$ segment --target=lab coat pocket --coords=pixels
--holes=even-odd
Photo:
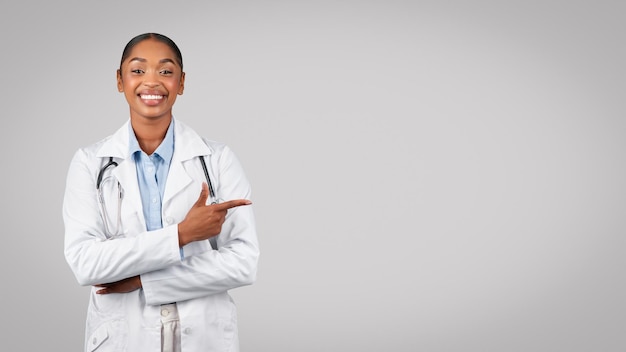
[[[124,231],[124,235],[130,237],[136,237],[140,233],[144,232],[146,228],[145,220],[143,218],[143,213],[135,209],[129,208],[123,208],[122,213],[122,224]]]
[[[222,340],[224,344],[223,348],[224,347],[226,351],[234,351],[238,350],[238,339],[237,324],[236,319],[230,319],[226,320],[219,321],[219,328],[222,334]]]
[[[87,350],[90,352],[94,351],[104,343],[108,338],[108,331],[107,324],[104,324],[97,329],[88,337],[86,342],[87,344]]]
[[[127,324],[125,320],[119,319],[121,320],[114,320],[106,322],[101,325],[88,336],[86,343],[86,350],[90,352],[108,352],[106,351],[116,352],[125,351],[127,342]]]
[[[238,334],[237,311],[234,302],[230,296],[227,296],[227,301],[223,308],[223,315],[218,321],[219,330],[222,336],[223,346],[226,351],[234,351],[238,350]]]
[[[86,351],[95,352],[118,351],[124,351],[126,347],[128,334],[128,325],[124,309],[125,305],[124,302],[127,296],[123,294],[114,294],[100,295],[96,294],[97,288],[93,287],[87,315],[87,330]]]

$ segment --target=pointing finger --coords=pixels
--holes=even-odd
[[[246,199],[237,199],[239,200],[235,200],[227,201],[222,203],[211,205],[214,207],[218,210],[227,210],[236,207],[241,206],[248,205],[252,204],[252,202]]]

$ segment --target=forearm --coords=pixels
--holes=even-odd
[[[207,241],[196,242],[184,247],[185,257],[181,263],[164,269],[140,275],[146,299],[149,304],[158,304],[170,302],[177,302],[225,291],[238,287],[248,285],[255,282],[259,255],[259,249],[251,209],[241,208],[236,211],[233,218],[226,222],[223,233],[218,236],[219,250],[213,250]]]
[[[188,257],[179,265],[173,266],[156,272],[152,272],[141,275],[141,280],[147,303],[153,305],[171,302],[178,302],[226,291],[239,287],[251,284],[255,281],[256,277],[258,255],[249,252],[244,254],[222,249],[218,251],[210,251],[200,255]]]
[[[87,235],[68,236],[65,252],[66,258],[80,285],[94,285],[114,282],[147,272],[158,270],[180,263],[180,254],[175,229],[169,229],[142,233],[135,236],[104,241],[94,239]]]

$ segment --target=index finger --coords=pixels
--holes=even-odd
[[[214,207],[218,210],[227,210],[236,207],[241,206],[248,205],[252,204],[252,202],[246,199],[238,199],[236,200],[232,200],[212,205],[210,205]]]

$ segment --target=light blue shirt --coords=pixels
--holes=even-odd
[[[153,154],[149,155],[142,151],[140,147],[131,125],[130,129],[129,152],[133,156],[136,166],[138,184],[140,191],[146,225],[148,231],[156,230],[162,228],[162,201],[170,165],[174,149],[174,119],[172,119],[165,136],[159,147],[155,150]]]

